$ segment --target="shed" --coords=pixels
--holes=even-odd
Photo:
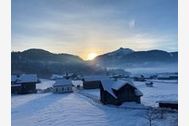
[[[135,102],[140,103],[140,97],[143,95],[141,91],[136,88],[133,83],[129,80],[122,80],[114,81],[110,79],[106,79],[101,81],[100,90],[100,99],[103,104],[107,104],[120,105],[125,102]]]
[[[178,111],[178,101],[157,101],[157,103],[158,103],[160,108],[166,108],[177,109]]]
[[[56,81],[53,85],[53,93],[66,93],[73,92],[72,87],[72,81],[71,80],[63,79],[60,79],[56,80]]]
[[[38,78],[36,74],[22,74],[20,77],[16,78],[16,81],[14,83],[11,83],[11,93],[16,94],[23,94],[32,93],[36,93],[36,83],[40,82],[39,81]],[[15,78],[14,76],[10,78],[14,80]],[[12,80],[10,81],[12,82]]]
[[[100,84],[101,84],[101,80],[108,78],[108,76],[95,75],[91,76],[93,75],[89,76],[85,76],[83,79],[83,88],[86,89],[98,89]]]

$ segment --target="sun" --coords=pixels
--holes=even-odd
[[[92,60],[98,55],[96,53],[92,52],[93,53],[89,53],[87,57],[87,60]]]

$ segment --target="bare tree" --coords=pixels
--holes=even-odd
[[[153,122],[157,117],[157,115],[158,111],[155,109],[151,107],[146,113],[144,117],[147,121],[148,119],[149,125],[150,126],[152,126]]]

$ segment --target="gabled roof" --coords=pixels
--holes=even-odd
[[[128,85],[132,86],[135,90],[135,95],[140,96],[142,96],[143,95],[141,91],[136,88],[134,84],[133,84],[131,80],[120,80],[114,81],[110,79],[105,79],[101,81],[102,85],[104,89],[105,90],[110,93],[113,97],[117,98],[113,91],[113,88],[115,90],[119,90],[121,88],[126,85]]]
[[[132,86],[132,87],[136,88],[132,82],[133,81],[127,80],[117,80],[119,81],[114,81],[116,82],[112,85],[112,89],[118,90],[127,84]]]
[[[55,86],[61,86],[70,85],[71,86],[72,85],[72,81],[71,80],[63,79],[60,79],[56,80],[56,82],[52,85]]]
[[[143,96],[143,94],[139,89],[135,89],[135,92],[136,96]]]
[[[38,82],[38,78],[36,74],[23,74],[17,79],[16,83],[37,83]]]
[[[88,76],[84,76],[84,81],[100,81],[105,79],[109,77],[108,76],[102,75],[92,75]]]
[[[103,79],[105,80],[101,80],[101,83],[105,91],[109,92],[113,97],[117,98],[113,92],[112,88],[114,81],[110,79]]]

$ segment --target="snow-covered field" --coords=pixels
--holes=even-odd
[[[73,126],[149,126],[148,121],[144,118],[146,114],[147,110],[139,109],[125,109],[122,107],[118,107],[107,106],[99,104],[84,96],[79,93],[75,92],[76,93],[60,94],[54,94],[50,93],[36,94],[20,95],[12,96],[11,102],[12,106],[12,126]],[[141,100],[143,105],[148,105],[155,106],[157,100],[177,100],[177,83],[158,82],[154,82],[154,87],[146,87],[144,82],[134,82],[135,85],[142,91],[144,95]],[[177,113],[166,113],[164,119],[159,119],[152,121],[157,126],[174,126],[176,121]],[[36,87],[44,89],[50,86],[54,82],[46,80],[42,80],[41,84]],[[83,90],[82,92],[90,94],[99,97],[99,89],[93,90]]]

